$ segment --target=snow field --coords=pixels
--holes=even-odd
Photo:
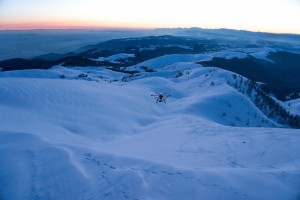
[[[161,57],[156,61],[147,61],[147,65],[157,71],[153,73],[140,72],[140,76],[135,76],[127,82],[120,81],[124,74],[103,69],[87,68],[77,68],[69,69],[58,67],[48,70],[29,70],[1,73],[0,84],[0,199],[157,199],[296,199],[299,194],[300,176],[299,129],[269,128],[277,125],[264,116],[249,99],[228,85],[226,81],[233,81],[231,73],[213,68],[203,68],[187,59],[185,63],[175,56]],[[167,98],[167,103],[155,103],[155,99],[149,95],[155,92],[167,92],[173,96]],[[88,74],[92,81],[77,78],[80,73]],[[58,78],[61,74],[66,75],[64,79]],[[263,117],[267,123],[261,124]],[[108,80],[118,79],[115,83]],[[175,76],[181,71],[181,76]]]

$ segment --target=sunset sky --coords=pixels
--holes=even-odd
[[[71,0],[0,0],[0,29],[4,30],[11,29],[70,28],[170,28],[181,27],[224,28],[281,33],[296,33],[300,34],[300,0],[181,0],[183,1],[174,0]]]

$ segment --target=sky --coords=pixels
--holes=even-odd
[[[174,28],[178,27],[187,28],[191,27],[210,28],[223,28],[278,33],[295,33],[300,34],[300,0],[180,0],[86,0],[0,0],[0,30],[17,29],[40,29],[63,28],[165,28]]]

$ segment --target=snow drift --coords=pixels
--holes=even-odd
[[[151,73],[140,69],[139,73],[131,76],[124,73],[114,72],[104,68],[71,68],[55,67],[49,70],[31,70],[2,72],[0,76],[0,198],[5,199],[279,199],[295,199],[299,196],[300,172],[299,168],[300,162],[299,148],[300,139],[299,130],[284,128],[264,115],[249,98],[227,83],[233,80],[232,73],[214,68],[204,68],[190,60],[174,59],[170,55],[160,67],[153,60],[146,63],[148,67],[156,70]],[[155,92],[167,92],[172,95],[165,103],[156,103],[151,95]],[[160,57],[159,62],[167,57]]]

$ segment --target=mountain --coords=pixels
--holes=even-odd
[[[278,98],[284,100],[287,93],[299,93],[300,89],[300,79],[298,78],[300,75],[300,67],[299,62],[300,58],[300,54],[290,53],[292,52],[277,51],[279,52],[271,52],[265,57],[269,60],[264,59],[260,59],[251,55],[247,57],[242,59],[234,58],[230,59],[220,58],[214,58],[213,60],[200,63],[206,66],[214,66],[218,67],[235,72],[242,75],[247,77],[252,80],[265,83],[264,88],[267,91],[273,92]]]
[[[10,60],[1,62],[0,87],[0,199],[176,199],[257,199],[297,199],[299,195],[300,173],[299,168],[300,152],[300,115],[298,93],[289,94],[286,102],[276,98],[266,87],[276,85],[272,78],[266,76],[272,72],[278,82],[283,81],[276,71],[287,74],[291,81],[296,81],[297,67],[298,53],[271,47],[250,47],[230,48],[213,41],[187,37],[159,36],[114,40],[106,42],[107,48],[102,43],[56,60],[39,59],[40,65],[33,65],[38,59],[24,60]],[[156,102],[155,94],[164,93],[166,102]],[[265,69],[252,74],[246,69],[255,70],[260,67]],[[249,79],[251,74],[260,81]],[[283,67],[292,58],[296,58],[292,62]],[[277,87],[290,87],[288,83]],[[244,66],[240,73],[236,71]]]
[[[262,88],[266,92],[271,93],[281,100],[287,100],[288,95],[300,93],[299,70],[300,56],[299,52],[294,51],[285,44],[271,42],[256,41],[256,43],[237,39],[233,42],[228,39],[221,40],[219,35],[213,39],[209,39],[189,37],[181,37],[165,35],[163,36],[151,36],[136,38],[115,39],[93,45],[84,46],[74,52],[70,52],[65,54],[48,54],[39,56],[32,59],[13,59],[0,61],[0,67],[3,71],[27,69],[48,69],[55,65],[61,65],[70,67],[79,66],[110,66],[117,70],[123,67],[129,67],[148,60],[165,55],[180,54],[202,54],[210,58],[200,62],[205,66],[213,66],[225,69],[242,75],[252,80],[265,83]],[[118,54],[133,54],[133,57],[121,59],[117,62],[111,62],[105,58]],[[297,37],[297,35],[284,35],[280,38],[287,39],[290,37]],[[221,30],[224,32],[235,33],[237,32],[226,30]],[[245,32],[249,35],[254,37],[255,33]],[[256,37],[262,37],[263,33],[259,33]],[[241,55],[236,57],[229,57],[234,54]],[[281,37],[275,35],[276,40]]]

